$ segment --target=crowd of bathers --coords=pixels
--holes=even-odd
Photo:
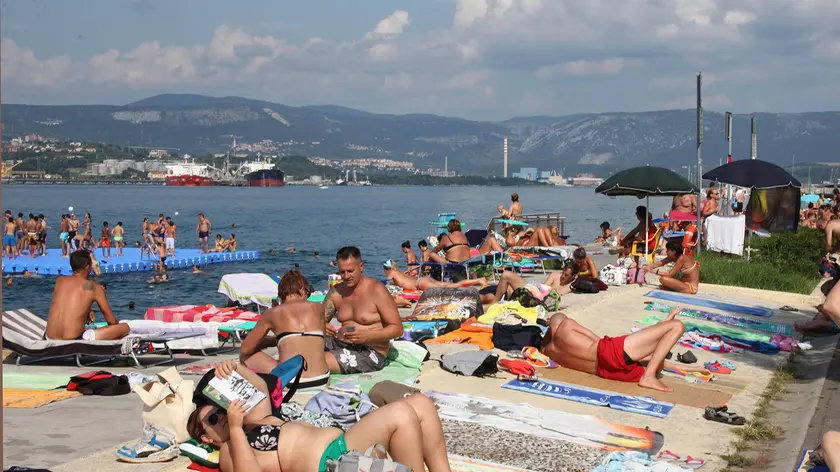
[[[805,227],[824,230],[829,223],[833,220],[840,219],[840,190],[834,189],[833,193],[829,194],[821,194],[817,196],[817,200],[813,202],[808,202],[805,208],[800,211],[800,225]]]

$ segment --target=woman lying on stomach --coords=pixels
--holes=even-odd
[[[265,382],[247,368],[232,361],[226,361],[215,367],[216,377],[227,378],[234,370],[267,395],[263,400],[246,413],[241,402],[234,402],[226,412],[213,404],[200,406],[190,416],[187,426],[189,434],[198,441],[220,448],[220,471],[228,472],[325,472],[327,460],[336,460],[350,450],[365,451],[374,444],[383,444],[395,461],[422,472],[425,464],[430,472],[450,472],[441,423],[433,402],[426,396],[418,393],[372,411],[345,433],[336,428],[318,428],[302,422],[286,422],[271,415],[270,396]]]

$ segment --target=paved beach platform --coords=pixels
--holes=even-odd
[[[2,270],[4,274],[22,273],[26,270],[33,272],[37,271],[41,275],[70,275],[71,271],[68,258],[62,257],[60,249],[50,249],[45,256],[30,258],[26,252],[16,259],[2,258],[3,265]],[[168,257],[166,261],[167,268],[171,270],[180,269],[190,269],[194,265],[202,266],[211,264],[250,261],[259,259],[259,253],[255,251],[243,251],[202,254],[199,249],[177,249],[174,257]],[[101,258],[101,250],[96,250],[95,255],[100,264],[101,273],[130,272],[141,272],[150,271],[159,261],[157,256],[151,257],[147,254],[141,254],[140,248],[124,248],[124,256],[116,257],[112,247],[112,257]]]

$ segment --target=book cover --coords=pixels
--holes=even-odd
[[[252,384],[235,371],[226,379],[221,379],[215,376],[202,391],[204,395],[222,408],[227,409],[232,401],[239,399],[246,403],[245,409],[248,411],[265,398],[265,394],[260,391]]]

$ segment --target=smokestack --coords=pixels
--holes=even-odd
[[[751,119],[751,159],[757,159],[757,148],[756,125],[756,120],[754,116]]]
[[[506,178],[508,177],[508,138],[504,137],[503,154],[503,177]]]
[[[725,117],[725,139],[727,143],[728,147],[728,158],[727,163],[732,163],[732,112],[726,112]]]
[[[445,156],[445,161],[444,176],[448,176],[448,156]]]

